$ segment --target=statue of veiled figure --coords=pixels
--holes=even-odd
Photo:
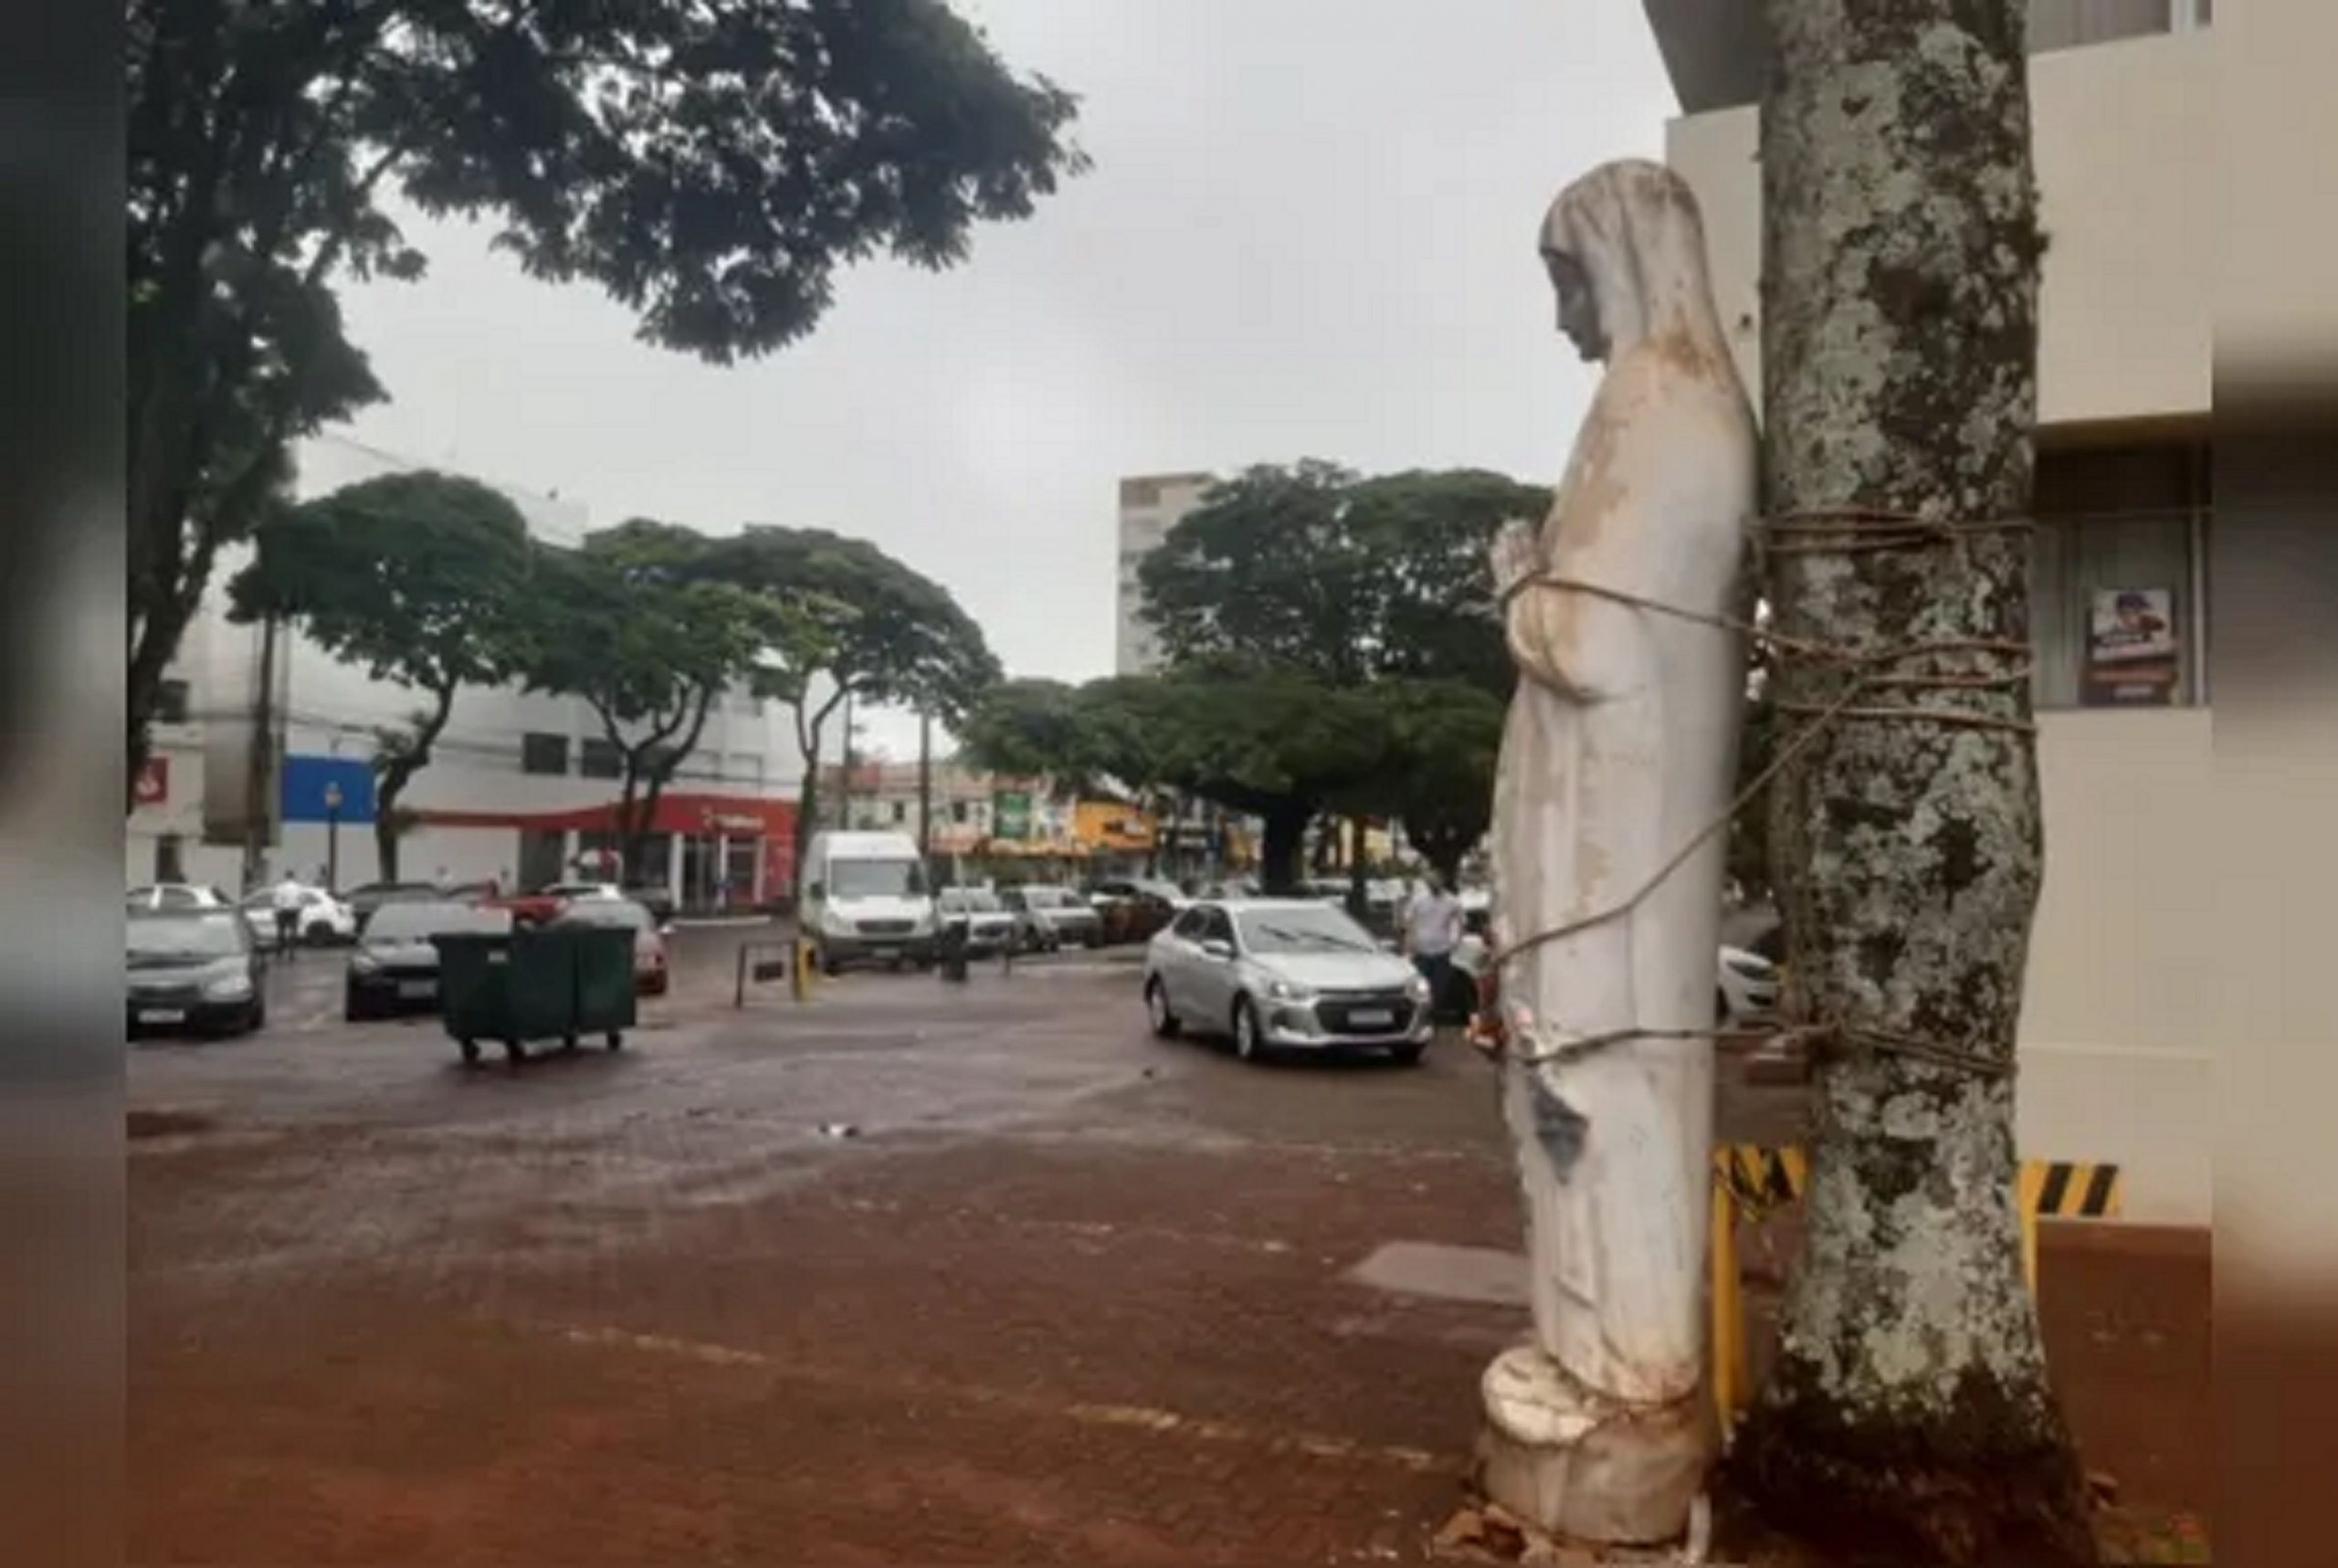
[[[1521,671],[1502,740],[1492,827],[1504,1114],[1517,1146],[1528,1221],[1533,1338],[1497,1358],[1484,1375],[1481,1477],[1493,1500],[1551,1532],[1599,1542],[1650,1542],[1680,1535],[1714,1447],[1714,1425],[1704,1384],[1712,1073],[1712,1042],[1660,1034],[1711,1029],[1726,835],[1716,833],[1637,900],[1671,856],[1729,807],[1746,679],[1742,637],[1722,626],[1583,591],[1583,584],[1704,616],[1733,615],[1756,498],[1757,432],[1711,300],[1699,208],[1683,180],[1659,164],[1623,161],[1600,166],[1566,188],[1547,213],[1541,241],[1564,334],[1606,370],[1546,519],[1508,525],[1493,546],[1509,646]],[[1616,1040],[1571,1056],[1569,1042]]]

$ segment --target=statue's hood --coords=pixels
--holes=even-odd
[[[1545,216],[1541,239],[1543,251],[1568,256],[1588,275],[1610,361],[1625,350],[1651,337],[1682,333],[1702,347],[1725,351],[1709,284],[1703,231],[1696,203],[1685,181],[1660,163],[1627,159],[1600,165],[1563,190]]]

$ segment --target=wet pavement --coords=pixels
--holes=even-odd
[[[732,955],[754,929],[683,932],[675,997],[651,1003],[626,1045],[465,1068],[436,1020],[343,1025],[336,959],[310,953],[273,973],[270,1028],[248,1040],[139,1045],[131,1060],[132,1559],[140,1563],[1414,1562],[1460,1497],[1480,1370],[1523,1325],[1499,1255],[1518,1246],[1517,1204],[1485,1064],[1452,1041],[1410,1069],[1373,1062],[1242,1065],[1208,1043],[1157,1042],[1145,1032],[1132,964],[1090,957],[979,970],[964,987],[920,975],[858,975],[822,984],[807,1005],[766,984],[733,1011]],[[1777,1097],[1751,1096],[1727,1112],[1735,1137],[1778,1120]]]

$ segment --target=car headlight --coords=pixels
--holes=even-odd
[[[1416,1003],[1428,1001],[1432,994],[1432,988],[1427,978],[1416,973],[1406,983],[1407,994]]]
[[[1273,1000],[1301,1003],[1313,1000],[1316,994],[1311,988],[1280,978],[1269,978],[1265,986],[1266,994]]]
[[[1724,967],[1738,977],[1750,981],[1765,981],[1774,978],[1775,969],[1767,961],[1755,957],[1743,957],[1732,956],[1724,960]]]
[[[350,961],[350,969],[358,973],[371,973],[378,971],[380,964],[378,959],[369,952],[361,951],[353,955]]]
[[[221,974],[204,984],[203,994],[206,999],[224,1001],[237,1000],[249,996],[253,989],[248,973],[239,970],[233,973]]]
[[[823,909],[818,921],[819,929],[826,934],[843,936],[855,934],[855,926],[851,921],[831,909]]]

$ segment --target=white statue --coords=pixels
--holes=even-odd
[[[1495,942],[1504,949],[1629,903],[1679,849],[1729,807],[1745,678],[1742,639],[1731,631],[1543,581],[1565,577],[1704,616],[1732,615],[1756,497],[1756,428],[1711,303],[1699,210],[1685,183],[1661,165],[1627,161],[1599,167],[1561,193],[1541,237],[1564,332],[1606,370],[1546,521],[1508,525],[1493,550],[1510,646],[1521,671],[1502,743],[1493,816]],[[1481,1476],[1494,1501],[1552,1532],[1594,1542],[1651,1542],[1682,1533],[1713,1447],[1714,1426],[1703,1380],[1713,1055],[1710,1038],[1630,1037],[1568,1058],[1567,1044],[1625,1032],[1711,1030],[1726,834],[1715,833],[1626,912],[1511,954],[1498,977],[1505,1116],[1516,1140],[1527,1204],[1534,1335],[1488,1368]]]

